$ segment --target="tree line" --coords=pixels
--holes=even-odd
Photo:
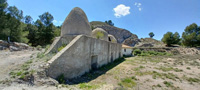
[[[167,44],[167,46],[171,46],[171,44],[180,44],[184,46],[195,47],[200,46],[200,26],[199,26],[195,23],[192,24],[188,26],[187,26],[182,34],[182,38],[180,38],[180,34],[179,36],[178,32],[176,32],[173,34],[172,32],[168,32],[165,34],[164,35],[162,39],[163,42]]]
[[[46,12],[41,15],[39,15],[39,19],[38,19],[34,22],[31,16],[28,15],[24,16],[23,15],[23,11],[18,9],[16,6],[8,6],[7,0],[0,0],[0,39],[3,40],[8,40],[8,36],[9,37],[11,42],[19,42],[28,43],[33,46],[41,45],[42,46],[52,43],[54,37],[56,37],[60,35],[60,27],[53,24],[54,17],[48,12]]]
[[[185,28],[184,32],[182,34],[182,39],[180,36],[178,32],[173,33],[171,32],[167,32],[167,33],[163,35],[162,42],[164,42],[167,46],[171,46],[173,44],[177,44],[185,46],[194,47],[200,46],[200,25],[199,27],[196,23],[192,23],[194,24],[191,24]],[[149,35],[151,38],[155,35],[154,34],[153,32],[150,32]]]

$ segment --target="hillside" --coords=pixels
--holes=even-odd
[[[139,40],[137,35],[133,34],[128,30],[120,28],[113,26],[111,26],[103,22],[97,21],[93,21],[91,22],[90,23],[90,24],[93,29],[96,28],[101,28],[108,32],[108,34],[110,34],[114,36],[117,40],[118,43],[122,43],[130,46],[135,46],[135,44],[136,44],[141,40]]]
[[[138,42],[136,46],[135,44],[135,47],[165,47],[165,44],[163,42],[156,40],[152,38],[141,38],[139,44]]]

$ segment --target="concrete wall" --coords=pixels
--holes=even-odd
[[[58,52],[58,48],[62,46],[64,43],[66,45],[70,43],[77,35],[65,35],[61,37],[56,37],[54,41],[53,42],[50,47],[45,53],[46,54],[53,52]]]
[[[132,55],[133,49],[129,48],[122,48],[122,51],[121,51],[123,55],[129,55],[127,56]]]
[[[95,67],[92,66],[94,66],[97,68],[109,63],[120,57],[121,57],[122,53],[121,52],[121,44],[113,43],[107,41],[101,40],[86,36],[80,35],[79,35],[73,39],[68,45],[54,56],[48,63],[49,63],[49,67],[47,70],[47,75],[48,75],[53,78],[55,78],[62,74],[64,74],[64,75],[66,79],[70,79],[84,74],[86,72],[90,72],[88,71]]]

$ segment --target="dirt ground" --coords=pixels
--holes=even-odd
[[[0,89],[7,90],[42,90],[46,89],[51,90],[77,90],[81,89],[86,90],[199,90],[200,86],[200,55],[173,55],[171,56],[142,56],[130,57],[123,59],[118,60],[112,63],[102,67],[97,70],[93,71],[73,80],[68,80],[66,83],[68,84],[58,84],[54,85],[38,84],[33,85],[33,86],[21,83],[13,83],[9,85],[0,85]],[[0,52],[1,64],[0,62],[1,79],[7,77],[10,70],[23,63],[30,58],[33,53],[38,53],[34,51],[28,51],[26,52],[18,52],[15,54],[12,52]]]
[[[172,90],[199,90],[200,86],[200,55],[177,55],[173,56],[153,56],[135,57],[131,57],[127,58],[122,62],[118,65],[109,70],[104,74],[103,74],[87,83],[83,84],[85,85],[85,87],[81,89],[105,89],[114,90],[112,89],[121,90]]]
[[[4,79],[9,78],[9,72],[14,69],[15,69],[19,66],[23,64],[25,62],[36,56],[39,51],[33,50],[34,51],[30,50],[18,51],[11,52],[8,50],[3,50],[1,51],[0,49],[0,81],[2,80],[6,80]]]

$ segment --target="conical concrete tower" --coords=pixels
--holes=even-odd
[[[81,35],[81,34],[85,35],[90,36],[92,31],[90,25],[88,21],[88,19],[86,15],[82,9],[78,7],[73,8],[72,10],[65,20],[61,28],[61,37],[67,35]]]

